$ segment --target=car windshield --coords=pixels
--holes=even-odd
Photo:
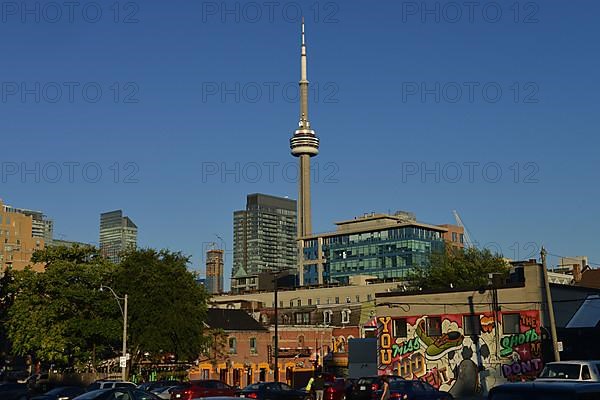
[[[243,389],[245,390],[258,390],[260,389],[260,385],[259,383],[255,383],[255,384],[248,385],[248,386]]]
[[[390,389],[395,390],[406,390],[410,388],[410,382],[402,380],[391,380],[390,383]]]
[[[542,378],[567,379],[579,379],[581,366],[577,364],[561,363],[554,363],[552,364],[547,364],[544,368],[542,372],[539,377]]]

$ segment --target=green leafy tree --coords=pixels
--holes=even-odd
[[[119,296],[128,295],[129,333],[129,348],[135,360],[139,359],[142,354],[148,352],[155,360],[164,354],[173,354],[180,360],[195,360],[202,350],[207,339],[203,336],[208,297],[206,291],[196,283],[194,276],[187,268],[189,258],[179,253],[166,250],[158,251],[151,249],[142,249],[126,253],[114,276],[115,290]]]
[[[68,248],[64,247],[52,247],[33,253],[32,263],[41,262],[45,264],[45,272],[39,273],[29,269],[14,272],[14,280],[11,285],[14,296],[13,303],[8,311],[8,336],[12,343],[14,353],[18,355],[31,355],[40,360],[65,365],[75,366],[82,369],[89,365],[92,369],[96,360],[113,354],[119,342],[120,332],[120,317],[114,307],[114,300],[98,290],[100,285],[108,281],[114,272],[115,266],[100,256],[94,247],[78,247]]]
[[[447,246],[445,251],[441,253],[434,253],[430,256],[429,265],[423,267],[415,268],[409,276],[412,285],[418,288],[426,289],[449,289],[451,284],[454,289],[478,289],[488,285],[489,273],[499,273],[506,277],[509,271],[508,265],[501,255],[492,253],[487,249],[482,250],[475,248],[462,249],[451,246]]]
[[[13,273],[11,269],[8,268],[3,271],[0,271],[0,356],[5,357],[10,351],[10,345],[7,334],[7,329],[8,325],[7,321],[9,308],[12,303],[14,297],[11,290],[11,285],[13,278]]]

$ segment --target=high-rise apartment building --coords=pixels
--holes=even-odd
[[[43,216],[42,212],[34,212],[29,210],[25,210],[5,205],[0,201],[0,273],[9,268],[20,270],[31,264],[30,262],[32,254],[37,250],[42,250],[45,246],[45,232],[43,228],[44,224],[34,225],[37,221],[32,214]],[[32,265],[34,270],[43,271],[43,264]]]
[[[122,209],[110,212],[102,213],[100,217],[100,237],[99,241],[101,254],[114,263],[120,263],[121,253],[128,250],[137,248],[137,227],[129,217],[123,215]]]
[[[212,249],[207,251],[206,256],[206,277],[204,285],[208,293],[215,294],[223,293],[224,289],[224,251],[220,249]]]
[[[234,211],[234,253],[231,288],[232,292],[238,292],[258,289],[259,283],[259,275],[263,272],[297,267],[297,209],[295,200],[263,194],[252,194],[247,196],[246,210]]]

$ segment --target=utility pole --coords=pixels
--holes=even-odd
[[[278,275],[275,276],[274,283],[274,314],[275,318],[274,337],[275,335],[274,342],[274,381],[279,382],[279,366],[278,362],[279,354],[278,325]]]
[[[127,357],[127,349],[126,351],[127,343],[127,324],[128,302],[128,296],[126,293],[124,296],[124,308],[123,319],[124,317],[123,324],[123,333],[122,354],[126,361],[127,360],[126,355]],[[124,367],[122,367],[122,380],[126,382],[127,374],[127,361]]]
[[[556,326],[553,306],[549,281],[548,276],[546,260],[546,255],[547,253],[543,245],[541,251],[541,256],[543,269],[543,273],[546,296],[547,306],[547,310],[549,315],[549,319],[552,342],[554,355],[554,361],[560,361],[560,354],[558,348],[558,342],[556,330]]]

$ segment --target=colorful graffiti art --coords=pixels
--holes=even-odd
[[[437,316],[417,316],[397,318],[382,316],[377,317],[378,341],[378,355],[379,373],[399,375],[407,379],[421,379],[442,390],[448,391],[455,397],[478,395],[487,392],[491,386],[507,381],[527,380],[536,377],[543,365],[541,355],[541,338],[539,318],[539,311],[532,310],[518,312],[519,322],[518,333],[514,325],[509,329],[502,326],[502,314],[485,313],[472,316],[468,314],[452,314]],[[479,320],[478,328],[473,328],[473,318]],[[468,321],[470,329],[465,332],[465,325]],[[514,333],[503,334],[511,329]]]

